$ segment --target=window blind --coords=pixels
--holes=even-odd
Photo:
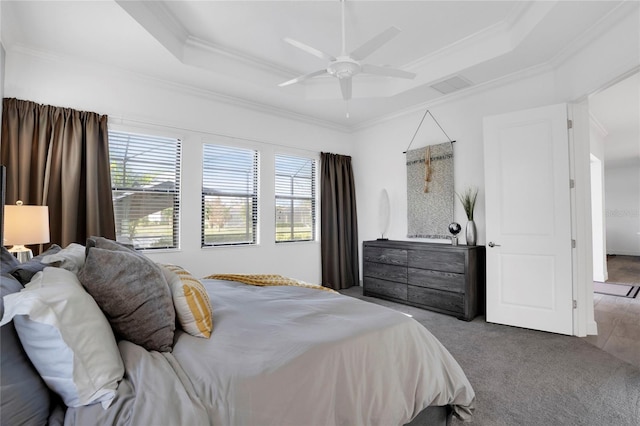
[[[205,144],[203,150],[202,220],[201,237],[203,246],[229,245],[236,244],[257,244],[258,192],[258,151],[249,149],[209,144]]]
[[[177,139],[112,131],[109,131],[109,147],[111,178],[116,228],[116,241],[130,243],[140,249],[162,249],[179,247],[180,187],[181,165],[181,141]]]
[[[308,158],[276,154],[275,159],[275,183],[276,233],[275,238],[276,242],[308,241],[315,240],[316,218],[316,160]]]

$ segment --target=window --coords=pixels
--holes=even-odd
[[[117,241],[133,244],[135,248],[146,249],[179,248],[180,169],[181,163],[181,141],[176,139],[109,131],[109,155]]]
[[[309,158],[297,157],[286,155],[275,155],[275,197],[276,219],[276,242],[309,241],[315,239],[316,219],[316,160]]]
[[[205,144],[203,156],[202,217],[202,246],[210,246],[240,244],[255,244],[257,231],[258,190],[258,152],[254,150],[216,145]]]

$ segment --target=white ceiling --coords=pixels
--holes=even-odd
[[[444,95],[430,86],[454,76],[460,76],[476,87],[524,70],[557,66],[585,41],[612,26],[625,14],[637,12],[638,6],[634,1],[351,1],[345,2],[347,52],[391,26],[399,27],[402,32],[366,59],[367,63],[391,66],[418,74],[413,81],[360,74],[353,78],[353,100],[349,102],[350,119],[345,117],[345,106],[335,77],[321,77],[303,83],[281,88],[277,84],[296,76],[327,67],[325,62],[282,41],[284,37],[290,37],[334,55],[340,54],[340,2],[336,0],[313,1],[2,1],[2,41],[6,49],[23,48],[113,66],[244,101],[270,109],[344,129],[352,129],[379,118],[439,101]]]
[[[475,87],[533,67],[552,66],[560,62],[587,38],[615,23],[621,16],[638,8],[633,2],[605,1],[351,1],[345,2],[347,52],[352,50],[390,26],[397,26],[402,32],[366,59],[367,63],[392,66],[418,74],[414,80],[408,80],[359,74],[353,79],[353,100],[349,103],[350,119],[345,118],[345,106],[335,77],[320,77],[304,83],[280,88],[277,84],[296,76],[327,67],[324,61],[283,42],[283,37],[290,37],[334,55],[341,53],[341,3],[337,1],[3,1],[2,39],[6,49],[19,46],[111,65],[228,96],[345,128],[352,128],[384,116],[433,102],[444,95],[429,86],[454,76],[461,76]]]
[[[589,100],[589,111],[605,135],[605,165],[609,167],[623,167],[632,165],[640,168],[640,73],[636,73],[604,90],[591,96]]]

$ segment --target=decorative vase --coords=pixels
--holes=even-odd
[[[466,242],[468,246],[471,246],[476,245],[476,236],[477,236],[475,224],[473,220],[471,220],[467,222],[466,227]]]

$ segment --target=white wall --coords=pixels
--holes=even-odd
[[[454,95],[427,106],[452,138],[458,141],[454,148],[455,188],[459,191],[469,185],[477,185],[480,189],[475,219],[478,230],[478,244],[486,243],[485,226],[483,145],[482,118],[485,116],[566,102],[577,102],[640,65],[640,32],[636,15],[630,13],[611,28],[602,29],[583,46],[572,46],[548,64],[547,70],[531,70],[532,75],[501,86],[473,89],[464,98]],[[377,238],[377,207],[380,190],[387,187],[391,200],[391,225],[388,235],[390,239],[407,239],[406,198],[406,172],[403,153],[418,124],[424,110],[382,122],[375,126],[358,131],[355,135],[354,165],[358,201],[360,241]],[[579,260],[574,271],[574,295],[578,306],[575,312],[574,334],[580,336],[597,333],[597,327],[593,319],[592,270],[592,252],[589,147],[588,126],[575,141],[574,153],[580,153],[572,167],[576,184],[574,222]],[[414,144],[414,148],[446,140],[436,127],[421,131]],[[454,220],[462,224],[467,221],[460,204],[455,202]]]
[[[5,50],[3,45],[0,40],[0,129],[1,127],[3,106],[4,92],[5,70]]]
[[[359,211],[368,213],[359,215],[359,232],[361,241],[377,237],[377,199],[382,188],[388,188],[392,206],[389,239],[406,239],[407,226],[406,211],[406,173],[403,154],[425,110],[429,108],[451,138],[457,140],[454,146],[454,178],[456,191],[462,190],[472,184],[480,188],[475,220],[478,230],[478,244],[485,244],[484,185],[482,118],[485,116],[558,103],[574,102],[603,87],[629,71],[640,66],[640,33],[637,14],[630,14],[620,19],[612,28],[598,28],[584,46],[572,46],[550,62],[546,69],[531,70],[530,75],[501,86],[473,89],[464,97],[454,95],[415,112],[384,121],[355,133],[354,161]],[[411,148],[447,141],[445,137],[427,117]],[[454,220],[464,226],[467,218],[457,200],[454,209]]]
[[[327,128],[292,120],[246,107],[221,102],[206,94],[102,66],[61,58],[36,56],[29,52],[7,51],[5,90],[5,96],[54,105],[109,114],[110,128],[179,137],[183,140],[182,214],[181,221],[181,251],[149,254],[154,260],[182,265],[197,276],[215,273],[277,273],[315,283],[320,282],[321,275],[319,242],[281,243],[276,245],[274,241],[275,225],[273,154],[279,152],[318,156],[321,151],[350,155],[349,135]],[[225,135],[237,138],[232,144],[255,147],[260,150],[260,189],[259,244],[255,246],[200,248],[200,199],[202,142],[225,142],[229,139],[218,135]]]
[[[607,254],[627,255],[640,256],[640,165],[631,164],[626,166],[616,167],[605,167],[606,242]]]
[[[429,109],[450,137],[457,141],[454,145],[454,188],[459,193],[469,186],[478,186],[479,192],[474,218],[478,232],[477,244],[481,245],[485,243],[484,165],[482,117],[486,116],[549,104],[554,101],[554,74],[550,72],[522,80],[491,90],[482,92]],[[391,224],[388,234],[389,239],[407,240],[407,200],[405,151],[425,111],[416,111],[415,113],[384,122],[355,133],[354,167],[358,201],[359,214],[359,236],[361,241],[377,238],[377,215],[378,197],[382,188],[387,188],[391,202]],[[413,142],[412,149],[435,143],[446,142],[446,138],[428,116]],[[466,216],[460,202],[456,199],[454,203],[454,220],[464,227],[467,221]],[[464,236],[459,242],[464,243]]]
[[[604,146],[606,134],[597,123],[591,120],[590,125],[591,183],[592,221],[593,261],[593,280],[603,282],[607,280],[608,276],[606,257],[606,230],[604,188]]]

